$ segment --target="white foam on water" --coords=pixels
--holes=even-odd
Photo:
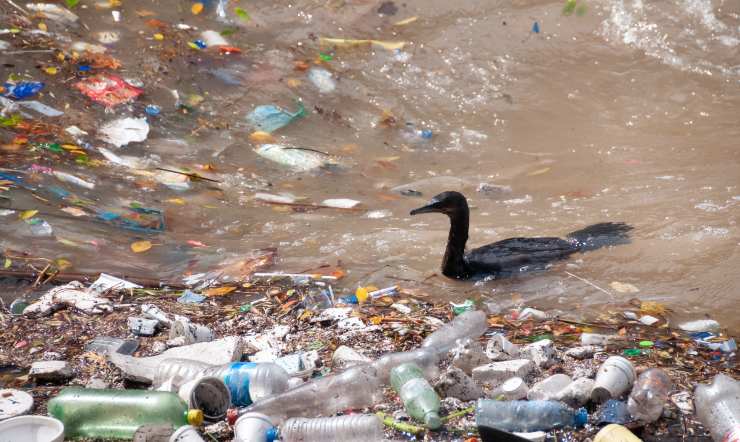
[[[683,0],[672,3],[645,3],[641,0],[615,0],[607,3],[607,17],[602,23],[600,34],[609,41],[642,51],[648,56],[678,69],[710,76],[719,74],[736,78],[740,76],[740,66],[728,48],[737,48],[740,43],[740,27],[733,23],[729,24],[722,20],[738,20],[732,16],[719,18],[716,14],[711,0]]]

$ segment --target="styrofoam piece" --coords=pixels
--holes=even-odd
[[[29,412],[33,406],[33,397],[29,394],[23,391],[15,389],[2,389],[0,392],[0,420],[3,420],[17,416],[23,415]]]

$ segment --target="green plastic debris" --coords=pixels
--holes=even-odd
[[[642,352],[640,349],[636,349],[635,348],[631,349],[626,349],[623,351],[623,355],[626,356],[639,356],[643,353]]]
[[[247,304],[242,305],[239,307],[239,311],[242,313],[244,313],[248,312],[252,309],[252,305],[251,303],[247,303]]]
[[[333,57],[329,54],[321,53],[320,51],[319,55],[320,59],[324,61],[332,61],[333,59]]]
[[[645,348],[649,348],[654,346],[654,342],[653,341],[645,340],[646,341],[641,341],[639,342],[639,346]]]
[[[475,305],[473,301],[467,298],[463,303],[457,304],[450,302],[452,309],[454,315],[459,315],[465,312],[475,310]]]

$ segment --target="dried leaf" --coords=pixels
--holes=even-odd
[[[642,301],[640,307],[641,313],[651,315],[665,315],[666,311],[667,311],[666,307],[662,304],[654,301]]]
[[[69,206],[71,207],[67,207],[60,209],[64,212],[76,217],[87,215],[85,211],[77,207],[75,207]]]
[[[63,258],[59,258],[54,261],[55,266],[60,270],[62,271],[72,266],[72,263],[68,260]]]
[[[209,297],[223,296],[237,289],[233,286],[224,286],[220,287],[210,288],[203,291],[202,294]]]
[[[38,212],[38,210],[24,210],[26,211],[22,211],[19,215],[20,220],[26,220],[31,218],[35,216]]]
[[[258,143],[270,143],[274,142],[274,137],[270,133],[262,131],[255,131],[249,135],[249,139],[253,142]]]
[[[194,3],[191,8],[191,11],[193,15],[197,15],[201,13],[203,11],[204,7],[205,6],[201,3]]]
[[[349,48],[361,46],[376,46],[390,51],[401,50],[408,43],[403,41],[383,41],[377,40],[355,39],[332,38],[322,37],[320,39],[320,45],[329,45],[341,48]]]
[[[132,243],[130,247],[133,252],[137,253],[141,253],[147,251],[152,248],[152,243],[149,241],[144,240],[146,241],[139,241]]]
[[[12,261],[8,258],[5,258],[4,263],[4,264],[3,268],[7,269],[8,268],[12,265]]]

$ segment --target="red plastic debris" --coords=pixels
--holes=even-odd
[[[220,53],[225,55],[227,54],[234,53],[238,54],[242,52],[240,48],[232,46],[225,46],[221,45],[223,46],[218,46],[218,49]]]
[[[94,101],[102,104],[107,107],[112,107],[120,104],[127,103],[133,100],[144,92],[142,89],[131,85],[121,78],[111,74],[99,74],[86,78],[73,86]]]

